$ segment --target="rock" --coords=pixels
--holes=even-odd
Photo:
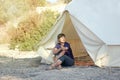
[[[31,58],[29,63],[29,67],[38,67],[40,64],[42,59],[39,55],[38,57],[32,58]]]

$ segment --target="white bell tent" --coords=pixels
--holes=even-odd
[[[68,41],[72,45],[73,53],[75,53],[75,56],[80,56],[78,55],[81,50],[80,48],[85,48],[87,52],[95,64],[100,67],[104,66],[119,67],[120,67],[120,35],[119,37],[120,33],[120,0],[74,0],[68,4],[65,9],[63,13],[57,21],[56,23],[48,34],[44,39],[44,40],[40,42],[40,47],[38,51],[38,52],[42,58],[46,60],[46,63],[51,62],[53,62],[52,55],[53,57],[52,51],[47,49],[48,48],[52,48],[55,46],[57,39],[57,35],[60,33],[65,33]]]

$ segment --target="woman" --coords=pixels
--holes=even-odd
[[[55,55],[54,63],[47,69],[50,70],[56,68],[61,69],[63,65],[64,66],[70,66],[74,65],[74,59],[72,51],[69,43],[67,41],[66,43],[65,34],[62,33],[57,36],[58,42],[54,48],[53,50],[53,54]]]

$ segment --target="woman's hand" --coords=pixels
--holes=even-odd
[[[68,50],[68,47],[61,46],[61,49],[64,51]]]

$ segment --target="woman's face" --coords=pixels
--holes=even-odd
[[[64,43],[66,40],[64,36],[62,36],[59,40],[60,43]]]

